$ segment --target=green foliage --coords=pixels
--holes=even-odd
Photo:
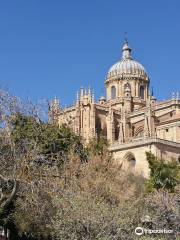
[[[89,152],[95,155],[97,155],[101,156],[105,153],[107,153],[109,144],[108,143],[106,139],[103,137],[101,136],[97,139],[95,139],[91,140],[87,147],[88,151]]]
[[[174,191],[175,187],[176,187],[180,180],[180,168],[178,164],[175,160],[172,160],[168,162],[166,162],[163,160],[159,160],[150,152],[146,152],[147,159],[149,164],[150,172],[150,178],[148,182],[147,183],[147,190],[149,191],[153,191],[153,189],[166,189],[170,191]]]
[[[34,148],[34,144],[39,150],[39,154],[42,154],[47,157],[53,159],[57,159],[57,156],[63,156],[69,152],[69,151],[73,149],[74,153],[78,154],[81,159],[85,158],[86,156],[80,137],[74,134],[71,130],[67,125],[62,125],[59,129],[59,127],[54,125],[42,122],[38,120],[31,116],[26,116],[21,114],[17,114],[11,121],[12,131],[11,135],[12,139],[16,145],[24,150],[26,149],[28,151]]]
[[[10,123],[13,129],[11,136],[15,143],[19,145],[23,143],[23,141],[27,141],[25,140],[31,141],[38,142],[39,138],[40,131],[39,131],[41,126],[40,125],[33,116],[26,116],[22,114],[18,113],[12,117]]]

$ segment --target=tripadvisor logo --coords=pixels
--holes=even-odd
[[[153,229],[155,230],[150,229],[146,229],[141,227],[137,227],[135,230],[135,234],[141,236],[139,235],[148,234],[171,234],[175,231],[168,229]]]
[[[142,227],[137,227],[135,230],[135,234],[140,236],[141,235],[145,232],[144,231]]]

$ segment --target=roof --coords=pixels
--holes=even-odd
[[[141,64],[137,61],[133,60],[131,53],[131,49],[129,46],[127,41],[125,41],[125,42],[122,49],[122,58],[109,69],[107,77],[112,77],[120,75],[125,75],[127,74],[129,76],[140,76],[146,78],[148,77],[147,73],[143,65]]]

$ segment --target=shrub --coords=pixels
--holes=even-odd
[[[180,181],[180,167],[177,161],[173,160],[166,162],[163,160],[158,160],[151,152],[147,152],[146,154],[150,169],[150,178],[148,182],[147,183],[147,190],[149,191],[153,191],[153,189],[166,189],[170,191],[174,191],[175,187],[177,186]]]

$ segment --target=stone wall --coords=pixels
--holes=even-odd
[[[146,159],[146,152],[152,150],[150,151],[154,152],[152,146],[148,145],[150,146],[144,146],[136,148],[130,148],[125,150],[119,151],[118,150],[113,152],[113,158],[114,158],[116,163],[121,164],[123,169],[126,170],[129,168],[129,170],[139,175],[141,175],[146,178],[150,177],[149,176],[149,168],[148,163]],[[129,161],[131,161],[131,159],[128,159],[128,154],[130,157],[130,155],[134,156],[135,160],[135,165],[132,169],[129,165]]]
[[[134,142],[121,144],[114,145],[110,147],[110,151],[112,152],[115,163],[122,164],[122,168],[125,170],[129,170],[134,172],[136,174],[141,175],[146,178],[150,177],[149,176],[149,168],[148,163],[146,159],[146,152],[150,151],[158,158],[167,161],[174,159],[179,162],[180,160],[180,144],[178,143],[174,143],[160,139],[141,139],[136,142]]]

